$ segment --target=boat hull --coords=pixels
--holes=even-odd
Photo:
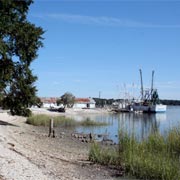
[[[162,104],[158,105],[143,105],[139,104],[137,105],[133,105],[132,107],[133,111],[135,111],[136,113],[136,111],[140,112],[149,113],[161,113],[166,112],[166,105],[160,105]]]

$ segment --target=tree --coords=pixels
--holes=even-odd
[[[60,101],[61,99],[60,103],[61,101],[64,106],[65,107],[73,107],[75,101],[75,97],[72,93],[66,92],[65,94],[61,96]]]
[[[26,116],[30,115],[30,111],[28,108],[37,102],[36,93],[36,88],[34,83],[37,79],[37,77],[33,75],[32,71],[30,68],[31,63],[37,58],[37,52],[39,48],[43,46],[42,41],[42,34],[44,33],[41,27],[36,27],[33,23],[28,22],[27,18],[27,14],[30,6],[33,2],[33,0],[23,0],[19,1],[11,0],[1,0],[0,3],[0,92],[1,104],[3,108],[8,108],[13,115],[21,115]]]
[[[60,106],[58,105],[63,104],[62,100],[60,98],[56,100],[57,107],[58,106]]]
[[[39,108],[41,108],[43,105],[43,103],[39,97],[36,97],[35,101],[35,105]]]

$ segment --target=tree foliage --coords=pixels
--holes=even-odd
[[[72,93],[66,92],[65,94],[61,96],[59,100],[57,100],[57,104],[58,102],[60,104],[61,102],[64,106],[65,107],[72,107],[73,106],[75,101],[75,97]]]
[[[95,98],[93,98],[96,103],[96,107],[103,108],[101,107],[108,106],[112,105],[113,102],[118,101],[120,100],[109,99]]]
[[[9,108],[13,115],[22,115],[27,116],[31,113],[29,112],[28,107],[36,103],[37,99],[36,94],[36,88],[34,83],[37,79],[37,77],[33,75],[32,71],[30,68],[31,63],[37,58],[37,52],[40,47],[42,47],[42,34],[44,33],[41,27],[37,27],[31,23],[27,19],[27,14],[30,6],[33,2],[33,0],[23,0],[19,1],[11,0],[1,0],[0,3],[0,95],[1,105],[5,108]]]

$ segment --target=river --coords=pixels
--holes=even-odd
[[[167,109],[166,113],[146,114],[128,113],[106,114],[87,115],[83,118],[88,118],[95,121],[101,122],[105,122],[109,125],[105,126],[95,127],[77,127],[76,131],[84,133],[103,134],[107,134],[109,138],[113,140],[114,142],[118,143],[118,133],[120,129],[126,130],[129,134],[133,133],[137,138],[137,139],[141,140],[145,138],[150,134],[158,131],[159,132],[164,135],[171,129],[174,127],[177,127],[180,123],[180,106],[168,106]]]

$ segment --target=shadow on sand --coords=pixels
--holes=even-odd
[[[9,126],[14,126],[18,127],[18,126],[4,121],[0,120],[0,125]]]

